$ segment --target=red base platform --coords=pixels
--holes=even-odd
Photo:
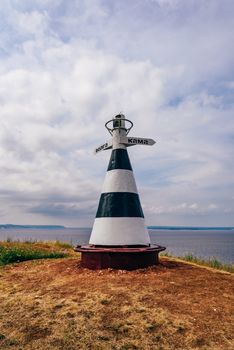
[[[81,252],[82,255],[81,260],[81,266],[87,268],[95,270],[98,269],[104,269],[108,268],[117,269],[131,270],[143,268],[154,265],[157,265],[159,262],[158,254],[167,248],[158,245],[127,247],[109,247],[99,246],[87,245],[85,246],[77,246],[75,249],[76,252]]]

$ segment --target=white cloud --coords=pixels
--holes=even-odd
[[[148,1],[144,7],[140,1],[134,6],[120,2],[114,6],[100,1],[88,2],[72,1],[72,6],[65,1],[54,2],[44,0],[30,5],[26,0],[14,4],[4,1],[2,5],[5,29],[0,36],[3,53],[0,65],[0,101],[1,105],[0,130],[0,193],[6,209],[0,213],[2,221],[17,223],[64,223],[68,225],[91,225],[109,156],[106,152],[95,158],[92,153],[93,148],[109,137],[104,129],[104,122],[122,110],[134,123],[133,135],[156,138],[158,142],[154,148],[135,147],[129,150],[137,179],[147,220],[152,224],[182,224],[188,220],[192,223],[212,224],[214,211],[220,225],[232,223],[230,211],[233,192],[232,136],[233,130],[233,104],[226,102],[227,90],[232,88],[231,67],[232,50],[227,50],[232,36],[230,29],[230,13],[224,11],[224,18],[215,18],[219,4],[204,6],[201,2],[196,7],[191,0],[185,9],[180,1]],[[161,19],[154,8],[158,3]],[[215,91],[214,82],[220,89]],[[127,9],[132,11],[131,18]]]

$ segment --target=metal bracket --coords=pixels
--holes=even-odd
[[[119,121],[124,120],[122,121],[130,123],[130,126],[128,128],[118,127],[111,128],[107,125],[110,123],[116,121],[116,119],[112,119],[106,122],[105,125],[106,128],[111,135],[113,135],[113,130],[117,129],[121,129],[126,130],[126,135],[128,135],[128,134],[132,128],[133,127],[133,123],[129,120],[124,118],[118,118]]]

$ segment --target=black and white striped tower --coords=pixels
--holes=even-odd
[[[82,252],[82,266],[94,269],[111,267],[112,268],[133,269],[156,264],[158,261],[158,253],[166,248],[163,247],[151,245],[149,235],[146,229],[144,216],[139,197],[130,161],[128,156],[127,147],[135,145],[152,145],[156,142],[151,139],[140,138],[136,137],[126,137],[133,125],[132,121],[125,119],[124,114],[119,114],[113,119],[109,121],[105,125],[113,138],[96,149],[95,153],[112,148],[112,151],[95,219],[88,246],[78,246],[76,250]],[[126,124],[130,125],[128,128]]]
[[[149,235],[145,227],[145,221],[132,169],[125,144],[121,142],[121,139],[126,138],[125,120],[123,115],[118,115],[114,119],[112,132],[113,136],[112,152],[107,171],[99,203],[93,228],[90,239],[90,244],[106,246],[120,246],[124,245],[131,246],[141,245],[146,246],[150,244],[150,240]],[[118,126],[121,122],[121,128]],[[119,116],[122,118],[118,120]]]

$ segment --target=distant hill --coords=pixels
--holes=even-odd
[[[234,227],[194,227],[188,226],[147,226],[148,229],[155,230],[234,230]],[[58,229],[62,229],[69,228],[61,225],[22,225],[4,224],[0,224],[0,229],[46,229],[51,230]],[[91,228],[92,227],[79,228],[81,227],[76,227],[77,229],[86,229],[90,230]],[[74,229],[75,227],[71,227]]]
[[[56,225],[22,225],[4,224],[0,224],[0,229],[64,229],[65,227],[66,226]]]
[[[233,230],[234,228],[234,227],[203,227],[179,226],[147,226],[148,229],[159,230],[159,229],[164,230]]]

